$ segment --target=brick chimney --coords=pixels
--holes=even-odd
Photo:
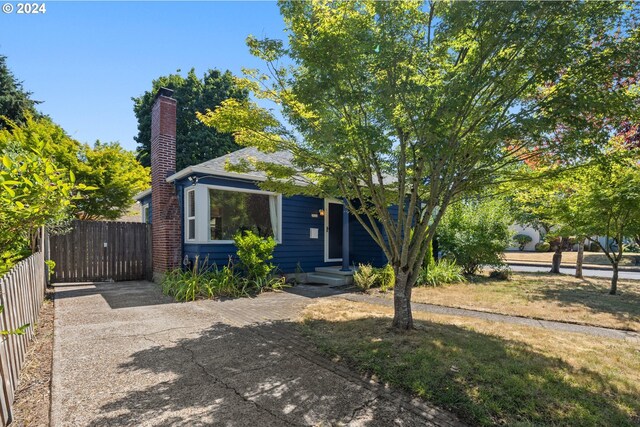
[[[157,93],[152,110],[151,133],[151,164],[152,186],[152,237],[153,275],[154,281],[159,281],[166,272],[180,265],[181,247],[181,230],[180,211],[175,186],[171,183],[167,183],[166,178],[176,172],[176,113],[177,101],[172,97],[173,91],[162,87]]]

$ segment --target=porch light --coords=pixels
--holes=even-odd
[[[320,217],[324,217],[325,213],[324,209],[319,209],[318,214]]]

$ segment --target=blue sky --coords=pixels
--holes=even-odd
[[[34,99],[43,101],[39,108],[77,140],[91,143],[97,139],[104,141],[119,141],[126,149],[135,150],[134,136],[137,132],[137,124],[133,111],[131,98],[149,90],[153,79],[180,69],[184,75],[192,66],[200,76],[209,68],[228,69],[239,75],[242,67],[253,68],[261,66],[261,62],[249,54],[244,40],[250,34],[260,37],[284,38],[284,25],[274,2],[47,2],[45,15],[21,15],[0,13],[0,54],[7,56],[8,65]]]

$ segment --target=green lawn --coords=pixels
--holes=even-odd
[[[544,329],[451,316],[416,313],[416,331],[398,335],[389,330],[392,312],[389,308],[341,300],[322,300],[308,307],[303,314],[301,327],[318,348],[336,360],[346,363],[384,383],[393,384],[457,414],[463,421],[476,425],[594,425],[628,426],[640,424],[640,344],[576,334],[552,332]]]

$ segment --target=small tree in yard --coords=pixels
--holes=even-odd
[[[456,203],[449,208],[438,228],[439,241],[445,256],[453,257],[458,265],[462,266],[465,274],[475,274],[484,265],[499,266],[504,264],[503,253],[511,242],[511,234],[509,227],[513,220],[507,213],[501,201],[493,201],[465,201]]]
[[[395,273],[393,326],[399,330],[412,329],[411,292],[437,228],[449,205],[465,193],[490,186],[511,165],[542,154],[567,155],[601,141],[608,130],[591,127],[581,128],[581,137],[558,144],[549,138],[558,123],[565,122],[578,111],[597,115],[603,109],[610,111],[626,110],[632,101],[630,93],[618,94],[615,89],[599,92],[599,82],[611,80],[610,58],[634,45],[638,36],[627,17],[637,6],[620,3],[588,2],[324,2],[280,1],[280,9],[289,34],[289,41],[247,39],[251,52],[267,62],[269,76],[250,69],[238,85],[251,91],[257,99],[276,104],[291,127],[279,122],[277,114],[248,100],[229,99],[222,106],[199,117],[222,132],[233,132],[237,143],[266,151],[289,150],[293,155],[294,168],[249,162],[243,167],[265,169],[269,178],[263,187],[288,194],[304,192],[318,196],[344,196],[349,210],[383,250]],[[624,37],[613,37],[613,30],[621,26]],[[398,206],[398,215],[391,214],[390,206]]]
[[[531,226],[540,232],[544,232],[545,237],[554,253],[552,260],[551,273],[559,274],[563,251],[568,244],[569,238],[575,231],[565,221],[567,206],[570,201],[567,196],[571,186],[571,182],[567,180],[567,174],[558,173],[558,167],[547,167],[540,165],[523,165],[519,170],[522,180],[506,184],[504,189],[509,195],[511,210],[517,222]]]
[[[618,269],[623,253],[623,238],[640,233],[640,149],[626,150],[612,145],[607,154],[575,175],[573,190],[570,196],[571,202],[568,207],[565,220],[588,239],[599,246],[610,262],[613,270],[610,292],[613,296],[617,291]],[[606,242],[613,241],[616,245],[602,244],[595,238],[589,236],[598,235],[604,237]]]

